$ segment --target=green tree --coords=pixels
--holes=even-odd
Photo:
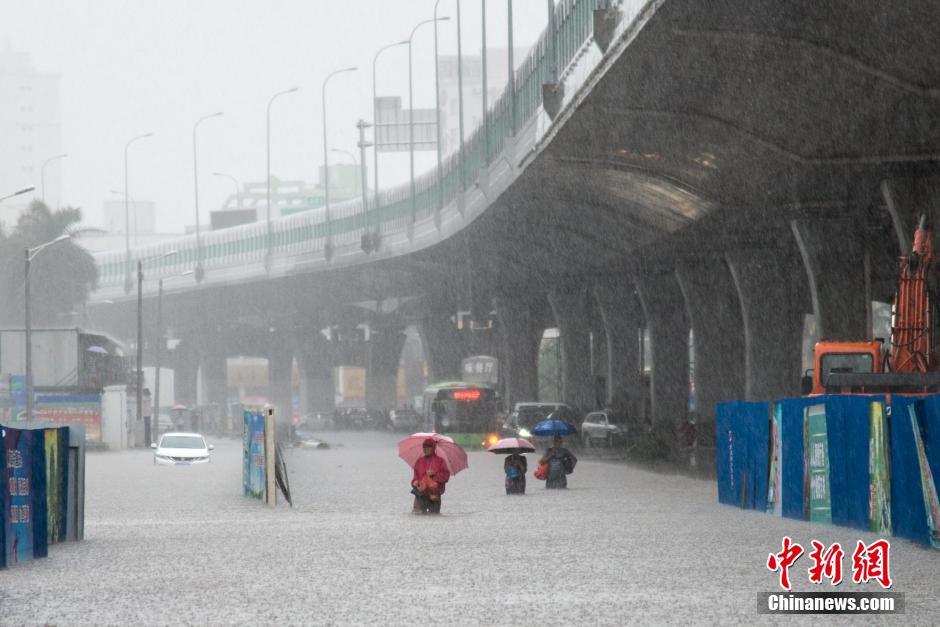
[[[74,310],[86,302],[90,294],[97,286],[97,272],[92,255],[71,238],[47,249],[33,259],[30,265],[31,319],[33,326],[61,326],[65,320],[61,315]],[[6,297],[0,301],[0,316],[6,325],[20,326],[24,324],[24,250],[53,240],[65,234],[74,235],[80,232],[81,209],[68,207],[52,211],[40,201],[34,201],[20,217],[13,231],[8,235],[0,231],[0,259],[2,266],[0,273],[0,284]]]

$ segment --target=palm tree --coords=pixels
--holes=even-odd
[[[92,255],[73,240],[68,240],[46,250],[30,263],[31,315],[34,325],[59,325],[62,321],[60,315],[71,311],[86,302],[90,294],[97,286],[97,271]],[[5,324],[19,325],[24,323],[24,250],[55,239],[65,234],[74,235],[80,232],[81,209],[68,207],[52,211],[42,202],[34,201],[20,217],[13,232],[8,236],[0,231],[0,284],[6,297],[0,305],[0,317]]]

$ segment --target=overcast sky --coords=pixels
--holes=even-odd
[[[221,110],[225,115],[202,123],[198,137],[201,223],[234,191],[232,181],[210,175],[217,170],[245,182],[265,180],[265,111],[271,95],[296,85],[301,91],[279,98],[272,109],[272,175],[315,182],[322,159],[321,82],[329,72],[345,66],[359,66],[358,72],[333,78],[328,87],[329,146],[358,153],[356,119],[371,119],[372,59],[380,46],[407,38],[416,23],[433,15],[433,0],[0,0],[0,44],[30,53],[37,70],[61,73],[62,150],[70,155],[63,162],[63,203],[82,207],[88,224],[99,223],[101,204],[124,186],[124,146],[131,137],[153,131],[153,137],[134,144],[130,153],[130,197],[156,201],[158,232],[179,232],[194,221],[192,128],[199,117]],[[434,107],[433,29],[426,25],[414,37],[415,106]],[[401,95],[407,107],[407,46],[385,52],[378,61],[378,95]],[[545,27],[547,18],[545,0],[514,0],[514,46],[529,47]],[[479,54],[481,43],[481,0],[461,0],[464,55]],[[487,0],[487,46],[506,48],[507,1]],[[456,54],[456,0],[440,0],[439,14],[452,16],[439,30],[441,54]],[[382,185],[407,180],[408,154],[381,156]],[[417,172],[424,172],[435,164],[434,153],[417,153]],[[349,159],[332,152],[331,163]]]

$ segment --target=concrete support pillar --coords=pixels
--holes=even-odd
[[[616,404],[625,404],[627,411],[634,412],[640,411],[643,394],[640,367],[639,342],[639,332],[643,325],[643,316],[632,277],[624,279],[604,279],[594,284],[593,293],[603,323],[606,340],[606,401],[609,405],[617,399]]]
[[[191,340],[183,340],[176,347],[173,352],[174,384],[175,403],[192,407],[197,404],[197,397],[199,356],[195,346]]]
[[[770,400],[799,395],[801,374],[801,350],[805,310],[805,288],[799,268],[789,251],[762,250],[733,253],[726,256],[740,304],[744,336],[745,400]]]
[[[440,308],[430,308],[424,312],[418,321],[417,327],[422,341],[422,345],[429,368],[432,381],[459,380],[461,376],[460,363],[464,355],[463,343],[455,324],[451,319],[453,312],[447,311]]]
[[[815,316],[819,337],[831,340],[860,340],[869,339],[871,335],[871,272],[869,256],[855,220],[814,219],[791,221],[791,227],[805,268],[813,312]]]
[[[303,413],[332,413],[335,408],[335,387],[333,379],[333,365],[332,348],[329,341],[319,335],[312,341],[305,342],[301,347],[300,354],[302,375],[301,380],[301,405]]]
[[[882,181],[880,191],[886,208],[890,216],[900,255],[910,252],[914,233],[921,214],[927,213],[935,229],[935,237],[939,236],[940,226],[940,177],[924,175],[918,172],[912,172],[905,176],[893,176]],[[935,250],[938,243],[935,239]]]
[[[387,326],[373,326],[369,341],[369,361],[366,378],[367,407],[371,409],[391,410],[397,408],[397,382],[399,363],[406,336],[396,324]]]
[[[716,404],[721,401],[742,399],[745,393],[744,374],[744,335],[740,304],[730,272],[722,258],[699,259],[694,263],[681,263],[675,268],[676,276],[685,304],[685,310],[693,332],[695,399],[695,412],[700,429],[713,434]],[[714,440],[705,438],[705,443],[713,446]]]
[[[562,399],[578,411],[584,412],[595,408],[594,383],[591,376],[590,321],[591,312],[587,285],[564,286],[549,293],[548,298],[560,335],[562,362]]]
[[[505,384],[504,399],[506,408],[512,408],[516,402],[534,401],[538,399],[538,352],[543,331],[533,310],[534,304],[512,297],[500,297],[496,299],[497,322],[502,348],[499,352],[502,357],[500,364],[501,375]]]
[[[651,348],[650,405],[652,422],[667,432],[686,419],[688,414],[689,367],[688,356],[689,326],[685,314],[684,301],[673,271],[650,268],[643,268],[638,271],[635,278],[639,299],[649,331]]]
[[[203,403],[218,407],[218,427],[228,430],[231,425],[229,418],[227,368],[227,359],[223,352],[217,350],[205,353],[202,358],[201,373],[205,394]]]

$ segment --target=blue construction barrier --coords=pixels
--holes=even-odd
[[[828,439],[829,477],[832,524],[868,530],[869,526],[870,476],[869,461],[870,415],[871,402],[884,402],[884,398],[846,395],[827,396],[825,402]]]
[[[780,488],[778,512],[787,517],[809,521],[812,500],[813,520],[825,520],[816,515],[828,507],[833,524],[865,530],[875,529],[873,498],[876,470],[872,468],[873,404],[880,414],[883,407],[883,423],[890,454],[884,456],[889,482],[882,481],[888,496],[892,534],[918,542],[940,547],[940,519],[935,487],[940,481],[940,395],[921,397],[892,396],[889,404],[883,396],[833,395],[779,400],[774,403],[733,401],[718,404],[716,414],[716,458],[719,502],[764,511],[768,510],[768,490],[774,451],[770,426],[775,405],[780,421],[779,464]],[[825,410],[825,433],[819,430],[813,451],[807,451],[807,407],[823,405]],[[821,454],[825,441],[822,475],[810,493],[810,457]],[[918,451],[918,441],[922,442],[923,457]],[[821,408],[812,415],[821,416]]]
[[[768,420],[769,404],[740,401],[721,403],[715,420],[719,443],[716,452],[716,459],[719,484],[719,502],[755,509],[766,508],[768,472],[767,465],[769,426]]]

